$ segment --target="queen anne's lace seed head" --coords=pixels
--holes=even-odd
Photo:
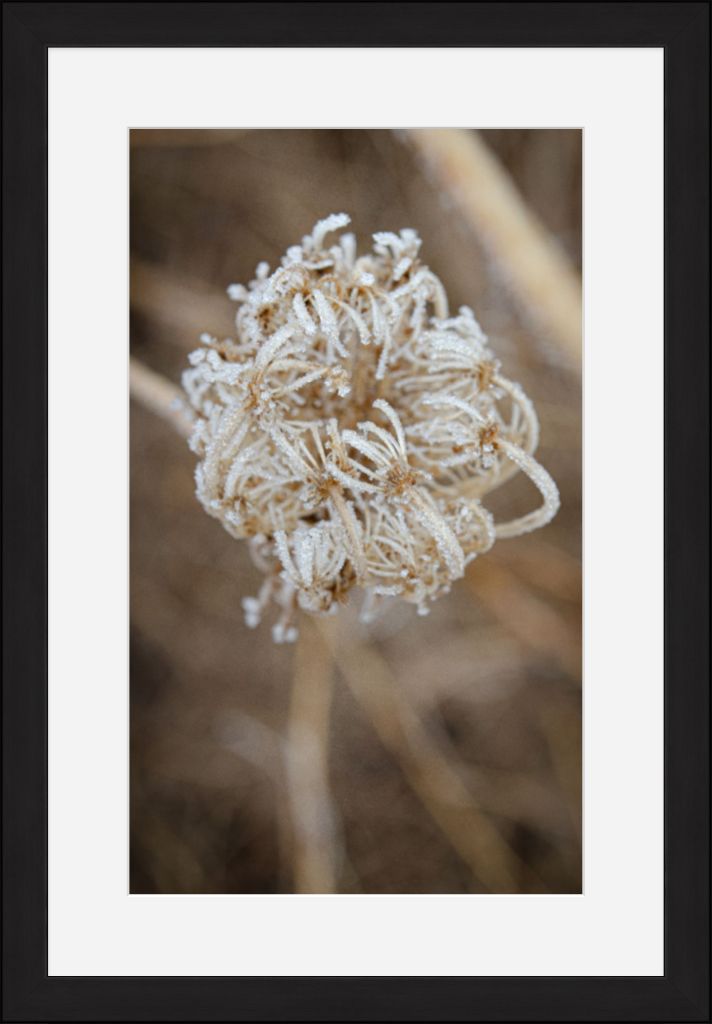
[[[497,538],[516,536],[546,524],[560,505],[556,485],[532,456],[539,438],[535,411],[520,387],[505,378],[471,309],[464,307],[451,318],[442,282],[419,259],[420,239],[412,229],[374,234],[374,251],[357,257],[354,235],[344,233],[335,244],[327,238],[350,222],[344,213],[322,219],[299,245],[291,246],[275,272],[261,262],[249,287],[231,284],[227,292],[237,305],[235,338],[219,340],[205,333],[183,376],[184,387],[197,416],[190,445],[200,459],[196,472],[197,497],[235,538],[248,538],[253,559],[266,576],[258,597],[243,599],[246,625],[256,627],[270,603],[280,610],[272,635],[278,643],[296,639],[295,610],[324,614],[334,611],[355,586],[365,590],[368,618],[384,597],[400,596],[426,614],[431,601],[445,593],[477,554],[487,551]],[[480,499],[520,470],[529,476],[544,499],[537,509],[512,522],[495,524]]]

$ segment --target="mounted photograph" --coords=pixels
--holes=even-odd
[[[578,130],[254,130],[154,129],[130,131],[130,602],[130,892],[138,894],[379,894],[578,893],[582,892],[581,660],[581,216],[582,132]]]

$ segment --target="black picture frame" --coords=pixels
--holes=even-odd
[[[709,3],[7,3],[3,5],[3,1021],[145,1020],[709,1021]],[[661,977],[49,977],[47,973],[47,47],[73,46],[552,46],[665,47],[665,974]]]

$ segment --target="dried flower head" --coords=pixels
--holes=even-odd
[[[295,609],[318,614],[333,612],[355,586],[365,590],[364,616],[371,616],[382,597],[399,596],[426,614],[429,602],[447,592],[472,559],[491,548],[496,538],[515,536],[546,524],[559,508],[558,488],[533,457],[539,429],[532,405],[519,386],[504,378],[471,309],[464,307],[451,318],[443,284],[419,258],[420,240],[412,229],[375,233],[373,251],[358,257],[353,234],[344,234],[332,245],[326,237],[350,223],[345,213],[322,219],[299,245],[291,246],[274,273],[262,262],[248,288],[233,284],[227,292],[238,305],[235,338],[220,340],[204,334],[182,381],[197,418],[190,445],[200,459],[196,472],[197,497],[235,538],[248,538],[254,561],[266,576],[258,597],[243,600],[247,625],[256,626],[270,601],[282,610],[272,633],[278,642],[296,639]],[[520,470],[531,478],[544,499],[538,508],[515,521],[496,524],[480,499]]]

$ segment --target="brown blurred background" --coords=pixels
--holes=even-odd
[[[389,131],[156,131],[131,132],[131,352],[136,359],[176,383],[200,332],[230,336],[234,312],[224,287],[251,279],[258,260],[275,265],[284,251],[328,213],[347,211],[363,249],[375,230],[418,229],[424,258],[448,289],[452,308],[472,305],[509,377],[523,384],[542,420],[538,457],[560,486],[563,506],[553,523],[536,533],[498,542],[423,620],[410,606],[395,604],[387,616],[366,628],[349,608],[320,629],[307,621],[299,646],[273,646],[268,623],[252,632],[242,624],[241,598],[255,593],[260,578],[245,549],[204,513],[193,494],[194,456],[166,422],[135,402],[131,409],[131,888],[133,893],[252,893],[307,892],[376,893],[579,892],[581,888],[581,390],[579,369],[515,286],[504,254],[464,216],[407,139]],[[581,269],[581,133],[561,130],[500,130],[478,135],[576,271]],[[538,500],[527,482],[515,481],[485,502],[497,515],[516,514]]]

